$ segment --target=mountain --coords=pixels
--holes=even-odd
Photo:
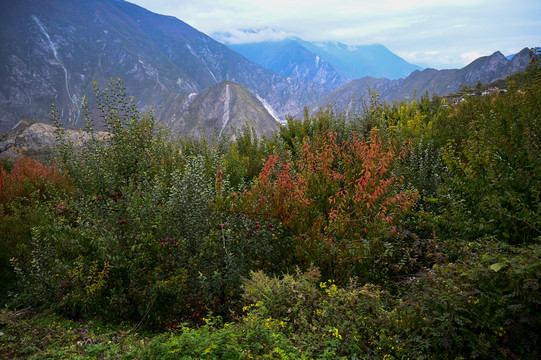
[[[278,74],[304,82],[313,82],[321,85],[330,91],[346,83],[351,80],[329,63],[325,61],[318,55],[310,51],[303,46],[296,40],[287,39],[280,41],[240,44],[231,44],[230,47],[250,60]]]
[[[3,0],[0,7],[0,132],[10,129],[22,118],[48,119],[51,102],[56,103],[65,126],[81,127],[80,105],[84,95],[92,99],[92,84],[96,80],[103,88],[110,77],[119,77],[123,80],[128,94],[134,96],[138,106],[142,108],[153,107],[159,121],[166,124],[173,123],[183,107],[196,95],[223,81],[232,81],[243,85],[266,101],[281,117],[288,113],[296,113],[307,103],[314,102],[327,92],[320,84],[301,82],[279,75],[252,62],[229,48],[174,17],[159,15],[123,0]]]
[[[241,44],[229,44],[230,47],[252,61],[274,72],[297,80],[313,82],[324,85],[332,90],[352,79],[357,79],[367,76],[395,79],[406,77],[413,71],[422,69],[421,67],[408,63],[382,45],[350,46],[336,42],[311,43],[298,38],[275,41]]]
[[[258,138],[264,136],[269,137],[279,129],[280,124],[269,112],[262,100],[251,93],[245,86],[226,81],[213,86],[195,98],[191,102],[182,112],[178,120],[171,124],[173,133],[198,138],[210,138],[215,135],[220,136],[235,137],[235,133],[240,131],[247,126],[254,131]]]
[[[474,86],[479,81],[485,84],[504,78],[509,74],[525,69],[530,59],[529,54],[529,49],[525,48],[509,60],[501,53],[497,52],[489,56],[478,58],[464,68],[443,70],[427,69],[420,71],[415,71],[404,79],[390,80],[383,78],[366,77],[349,82],[329,94],[316,103],[309,107],[313,111],[332,103],[340,110],[360,111],[362,105],[359,98],[368,99],[371,91],[377,91],[381,99],[390,102],[395,100],[402,101],[407,97],[412,99],[416,94],[443,95],[452,93],[460,89],[461,85]]]
[[[366,76],[377,77],[384,77],[390,79],[404,78],[414,71],[423,69],[421,67],[409,63],[382,45],[378,44],[359,46],[350,46],[337,42],[324,42],[312,43],[299,39],[296,40],[308,50],[318,55],[324,60],[330,63],[344,74],[351,79],[358,79]]]

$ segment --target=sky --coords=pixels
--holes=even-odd
[[[358,45],[381,44],[411,63],[439,69],[452,68],[461,68],[477,58],[501,51],[505,56],[516,53],[525,47],[541,46],[541,0],[341,0],[335,1],[309,0],[127,0],[153,12],[176,17],[221,42],[238,43],[279,40],[295,35],[309,42],[337,41],[352,46]]]

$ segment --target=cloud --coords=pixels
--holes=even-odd
[[[499,50],[505,53],[519,50],[524,47],[538,45],[541,37],[541,1],[537,0],[438,0],[343,0],[339,1],[317,0],[278,0],[270,1],[248,0],[130,0],[154,12],[175,16],[203,32],[223,41],[233,43],[278,40],[294,35],[309,41],[336,41],[351,45],[362,45],[380,43],[410,62],[419,62],[438,68],[459,67],[466,65],[472,56],[487,55]]]
[[[213,38],[223,43],[230,44],[235,44],[254,43],[268,41],[279,41],[296,35],[295,34],[279,31],[269,28],[264,28],[260,29],[233,29],[227,32],[219,32],[211,34]]]

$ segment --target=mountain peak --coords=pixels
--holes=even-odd
[[[195,98],[175,122],[172,129],[174,133],[200,138],[208,138],[225,136],[233,138],[246,127],[252,129],[259,138],[263,136],[269,137],[279,129],[279,123],[269,112],[264,103],[244,86],[230,81],[223,81],[211,87]]]
[[[311,43],[303,40],[299,40],[300,44],[334,66],[343,73],[350,79],[358,79],[366,76],[370,76],[378,78],[383,77],[390,79],[396,79],[405,77],[414,71],[422,69],[421,67],[411,64],[392,52],[382,44],[362,45],[349,45],[338,42],[323,42]]]

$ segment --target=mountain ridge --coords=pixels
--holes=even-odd
[[[356,79],[368,76],[377,77],[384,77],[392,80],[407,77],[412,71],[423,69],[419,66],[409,63],[405,60],[392,52],[382,44],[351,46],[337,42],[329,42],[311,43],[298,38],[301,44],[333,65],[351,79]]]
[[[430,68],[413,72],[405,79],[392,80],[381,78],[366,77],[354,80],[333,91],[315,103],[309,106],[311,113],[332,103],[339,110],[360,111],[362,104],[354,99],[360,100],[361,97],[367,99],[372,91],[377,91],[380,99],[388,102],[401,101],[407,98],[413,98],[416,94],[445,95],[459,90],[462,84],[473,87],[478,81],[482,83],[489,83],[499,79],[505,78],[508,74],[523,70],[529,62],[529,49],[525,48],[514,56],[512,60],[508,60],[502,53],[498,51],[489,56],[485,56],[477,59],[461,69],[452,69],[438,70]]]
[[[280,124],[267,110],[263,102],[259,99],[244,86],[228,81],[224,81],[213,86],[194,98],[184,109],[177,121],[171,124],[172,134],[192,137],[209,139],[215,136],[220,137],[224,136],[235,139],[237,133],[248,127],[258,138],[269,137],[279,129]]]
[[[304,81],[314,81],[322,84],[326,84],[333,90],[349,81],[367,76],[396,79],[405,77],[415,70],[422,70],[419,66],[411,64],[392,52],[383,45],[378,44],[359,46],[350,46],[337,42],[330,42],[312,43],[296,37],[291,37],[283,40],[238,44],[229,44],[228,46],[252,61],[276,73]],[[302,69],[301,74],[294,73],[298,66]],[[318,78],[315,74],[321,74]]]
[[[323,86],[329,91],[333,90],[349,81],[348,78],[331,64],[323,60],[316,54],[308,50],[292,38],[279,41],[272,41],[260,43],[236,44],[238,45],[231,44],[228,46],[250,60],[276,73],[287,77],[305,82],[314,82]]]

